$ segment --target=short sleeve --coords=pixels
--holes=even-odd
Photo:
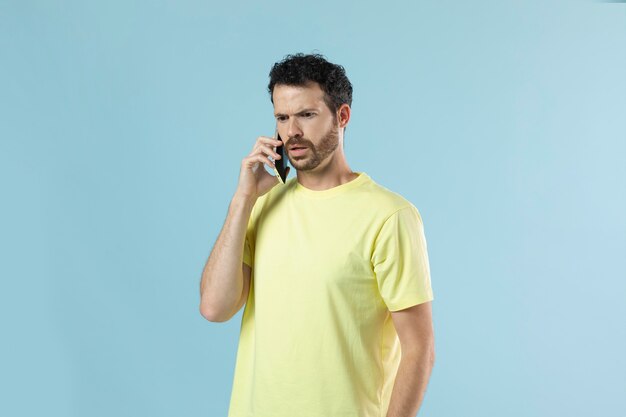
[[[250,242],[248,236],[248,234],[246,234],[244,245],[243,258],[243,263],[244,263],[251,267],[253,266],[252,256],[252,252],[250,246]]]
[[[431,284],[429,263],[424,229],[421,216],[415,206],[411,205],[394,212],[384,223],[375,241],[371,260],[380,294],[390,311],[396,311],[429,301],[434,300]]]
[[[259,201],[261,199],[257,199],[252,209],[248,222],[245,235],[244,242],[242,262],[246,264],[252,268],[254,263],[255,239],[256,234],[255,230],[255,226],[257,221],[257,213]]]

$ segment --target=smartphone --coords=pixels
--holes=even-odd
[[[288,159],[286,154],[284,144],[283,145],[277,146],[275,150],[277,154],[281,155],[281,158],[273,161],[275,166],[274,168],[274,172],[283,185],[286,181],[286,177],[287,161]],[[280,140],[282,143],[282,140],[279,135],[277,128],[275,132],[274,138]]]

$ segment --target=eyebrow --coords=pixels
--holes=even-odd
[[[304,113],[314,111],[318,111],[318,109],[316,108],[306,108],[294,114],[299,115],[300,115]],[[284,116],[288,116],[285,114],[279,113],[275,113],[274,117]]]

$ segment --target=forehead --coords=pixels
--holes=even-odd
[[[276,112],[283,113],[296,112],[303,108],[309,108],[318,107],[322,109],[324,105],[324,93],[317,83],[310,83],[305,86],[295,86],[279,84],[274,86],[273,95],[274,108]]]

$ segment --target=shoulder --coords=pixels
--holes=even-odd
[[[408,199],[398,192],[384,186],[370,178],[363,190],[367,195],[373,206],[380,216],[385,219],[400,211],[405,209],[409,211],[413,211],[417,212],[416,206]]]

